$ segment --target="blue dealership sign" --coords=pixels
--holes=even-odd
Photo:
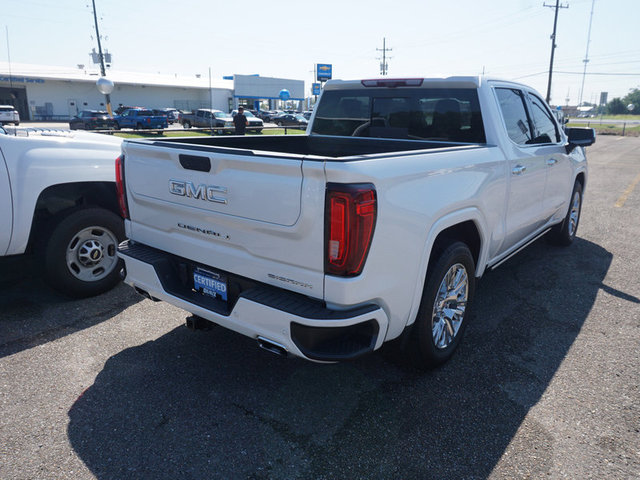
[[[318,96],[316,95],[320,95],[321,91],[321,84],[319,83],[313,83],[312,86],[312,94]]]
[[[332,65],[330,64],[317,64],[317,80],[320,81],[324,80],[328,80],[332,78]]]
[[[282,89],[279,93],[279,98],[284,101],[286,101],[290,99],[290,92],[286,89]]]

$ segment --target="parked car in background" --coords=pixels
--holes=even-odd
[[[276,125],[283,126],[302,126],[306,127],[308,124],[308,120],[301,114],[285,114],[274,118],[273,121]]]
[[[274,115],[273,112],[265,110],[261,110],[255,115],[259,118],[263,120],[263,122],[270,122],[272,116]]]
[[[168,128],[168,121],[166,115],[154,115],[154,111],[141,108],[132,108],[123,111],[120,115],[116,115],[115,120],[115,128],[154,129]]]
[[[301,114],[308,120],[309,120],[313,112],[311,111],[305,111]]]
[[[245,110],[244,114],[248,122],[247,131],[253,131],[258,133],[262,131],[264,127],[264,123],[262,119],[258,118],[249,111]],[[231,114],[233,118],[237,115],[237,110],[233,110]]]
[[[167,118],[168,124],[172,124],[178,122],[180,113],[177,109],[173,108],[162,108],[160,109],[153,109],[154,115],[165,115]]]
[[[129,109],[141,109],[145,107],[137,106],[129,106],[119,105],[119,107],[114,111],[114,115],[119,115],[123,113],[125,111]]]
[[[184,128],[198,127],[201,128],[221,128],[216,133],[223,133],[226,131],[233,134],[233,123],[231,115],[223,111],[210,109],[200,109],[187,113],[183,113],[180,117],[180,122]],[[222,128],[226,128],[230,130],[222,130]]]
[[[76,130],[81,129],[86,130],[109,129],[116,129],[116,121],[104,111],[94,110],[84,110],[80,112],[69,121],[69,128],[72,130]]]
[[[20,122],[19,112],[15,108],[14,106],[10,105],[0,105],[0,126],[8,123],[12,123],[17,126]]]

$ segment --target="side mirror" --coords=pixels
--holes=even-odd
[[[574,148],[578,146],[585,147],[589,146],[595,143],[596,139],[596,134],[594,128],[577,128],[573,127],[571,128],[566,128],[566,133],[568,138],[567,153],[570,153]]]

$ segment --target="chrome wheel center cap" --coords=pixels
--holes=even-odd
[[[100,242],[93,240],[88,240],[82,245],[78,251],[78,258],[80,262],[84,265],[94,265],[100,262],[103,257],[104,253],[104,249]]]

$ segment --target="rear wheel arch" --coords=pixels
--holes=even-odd
[[[586,185],[586,176],[584,172],[580,172],[576,177],[576,179],[574,183],[577,182],[581,184],[583,192],[584,192]]]
[[[468,246],[475,264],[475,275],[479,277],[483,273],[482,263],[486,255],[484,251],[485,239],[482,217],[477,210],[468,211],[456,213],[436,221],[427,236],[419,268],[410,310],[405,327],[405,332],[412,326],[416,318],[421,300],[428,276],[438,258],[448,246],[458,241]]]
[[[456,242],[461,242],[467,245],[473,257],[476,268],[479,261],[482,244],[481,236],[479,228],[473,220],[467,220],[448,227],[438,233],[433,243],[430,254],[426,275],[428,275],[429,269],[433,263],[446,248]]]
[[[67,210],[82,208],[100,207],[119,215],[115,182],[80,182],[60,184],[49,186],[41,192],[37,200],[32,220],[28,246],[28,250],[32,249],[37,240],[47,229],[52,218]]]

